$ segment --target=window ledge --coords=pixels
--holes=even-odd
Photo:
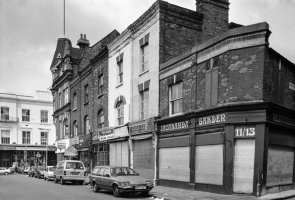
[[[76,111],[77,109],[78,108],[74,108],[73,111]]]
[[[172,117],[182,115],[184,113],[180,112],[182,113],[170,114],[169,113],[169,117]]]
[[[147,70],[142,72],[138,75],[141,76],[149,72],[149,70]]]
[[[87,105],[89,102],[89,101],[87,101],[83,103],[85,104],[83,105]]]
[[[120,83],[120,84],[115,87],[117,88],[123,85],[123,83]]]
[[[103,95],[103,93],[99,94],[98,94],[97,98],[101,98]]]

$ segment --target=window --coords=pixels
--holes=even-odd
[[[142,119],[147,119],[149,115],[149,90],[145,90],[140,93],[141,99],[141,104],[140,108],[141,112],[141,119],[144,120]]]
[[[22,112],[22,121],[26,121],[29,122],[30,120],[30,110],[26,109],[23,109]]]
[[[116,106],[117,112],[118,114],[117,115],[118,125],[120,125],[124,124],[124,106],[122,101],[119,101]]]
[[[77,95],[75,92],[73,95],[73,108],[74,110],[77,109]]]
[[[73,136],[76,137],[78,136],[78,127],[76,119],[73,123]]]
[[[60,92],[58,95],[59,100],[59,104],[58,108],[61,108],[63,106],[62,103],[62,94]]]
[[[208,60],[206,64],[207,68],[206,66],[207,71],[205,73],[205,101],[206,107],[209,107],[217,105],[218,91],[218,70],[219,58],[217,57],[213,59]]]
[[[104,112],[102,108],[98,113],[97,120],[97,125],[98,129],[104,128]]]
[[[84,87],[84,103],[90,102],[89,101],[89,96],[88,85],[87,83]]]
[[[48,132],[41,132],[41,145],[48,145]]]
[[[30,144],[30,132],[28,131],[23,131],[22,134],[22,144]]]
[[[63,128],[63,123],[61,119],[59,122],[59,134],[60,138],[63,138],[64,137]]]
[[[104,85],[103,79],[104,77],[102,73],[100,76],[99,74],[98,81],[98,94],[102,94],[103,92],[103,83]]]
[[[41,123],[48,123],[48,111],[46,110],[42,110],[39,112],[41,112],[40,116],[41,114]]]
[[[123,59],[124,53],[121,53],[120,55],[116,57],[117,65],[117,85],[119,85],[123,84]]]
[[[89,128],[90,130],[89,118],[88,116],[85,116],[84,121],[84,134],[89,134],[89,130],[90,132]]]
[[[10,144],[10,131],[8,130],[1,130],[1,143],[4,144]]]
[[[177,113],[182,113],[182,82],[179,82],[170,86],[170,93],[169,97],[170,101],[170,115],[179,114]]]
[[[5,120],[5,121],[9,120],[9,108],[7,107],[1,107],[1,120]]]
[[[69,101],[68,94],[69,96],[68,92],[68,88],[67,87],[64,91],[64,105],[66,105]]]
[[[139,40],[141,52],[141,65],[140,72],[144,72],[148,70],[149,68],[149,61],[148,63],[149,57],[149,34],[148,34],[143,37],[143,38]]]
[[[66,117],[63,122],[63,130],[64,136],[68,136],[69,134],[69,130],[68,121]]]

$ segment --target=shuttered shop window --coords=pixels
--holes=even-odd
[[[189,164],[189,147],[177,147],[175,148],[163,148],[159,149],[159,177],[160,179],[173,180],[180,181],[189,182],[190,173]]]
[[[128,143],[129,142],[126,141],[122,142],[110,143],[110,165],[128,166],[129,159],[128,152]]]
[[[195,175],[195,179],[197,183],[201,183],[218,185],[222,185],[223,183],[223,146],[224,145],[220,144],[219,145],[215,145],[199,146],[196,147],[196,155],[195,164],[196,168]]]
[[[294,151],[292,148],[288,148],[271,146],[268,151],[268,155],[267,174],[267,179],[266,186],[269,187],[281,185],[285,185],[292,184],[293,175],[294,157]]]

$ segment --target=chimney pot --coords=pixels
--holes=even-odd
[[[86,39],[86,34],[84,34],[84,39]]]
[[[83,34],[80,34],[80,39],[83,39]]]

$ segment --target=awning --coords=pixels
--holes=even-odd
[[[74,157],[78,156],[78,154],[77,150],[74,146],[70,146],[65,150],[64,155],[65,156]]]

